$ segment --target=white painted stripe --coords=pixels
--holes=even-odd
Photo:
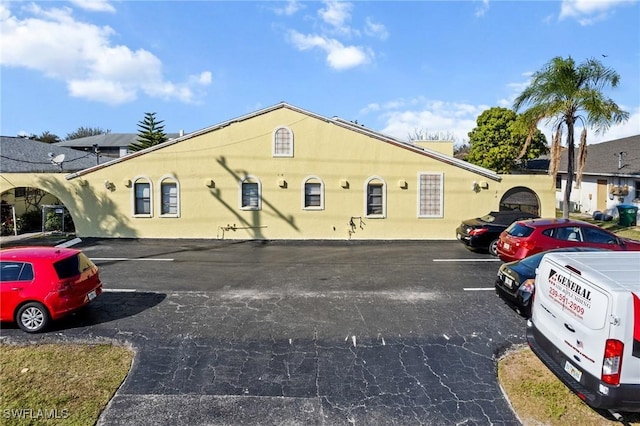
[[[103,288],[103,292],[135,292],[138,290],[134,289],[127,289],[109,288]]]
[[[83,241],[79,238],[74,238],[74,239],[66,241],[60,244],[56,245],[56,247],[67,248],[79,243]]]
[[[495,287],[486,287],[482,288],[463,288],[464,291],[491,291],[495,290]]]
[[[96,258],[92,257],[91,260],[96,261],[174,261],[174,259],[170,258]]]
[[[433,259],[434,262],[501,262],[501,260],[496,258],[470,259],[464,259],[460,258],[462,259]]]

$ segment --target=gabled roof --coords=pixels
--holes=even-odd
[[[91,148],[96,144],[100,147],[125,147],[137,141],[138,133],[107,133],[63,141],[55,144],[57,146],[75,148]],[[171,133],[166,134],[169,139],[179,137],[179,133]]]
[[[587,150],[587,159],[583,171],[583,175],[616,176],[640,177],[640,134],[634,136],[588,145]],[[559,173],[566,173],[567,169],[567,154],[566,151],[562,154]],[[577,171],[577,148],[576,151],[576,166],[575,170]]]
[[[494,181],[498,181],[502,179],[498,174],[492,171],[435,151],[408,143],[383,134],[365,127],[337,117],[328,118],[291,105],[283,102],[273,106],[193,132],[151,147],[87,169],[66,176],[67,179],[72,179],[115,164],[135,158],[153,151],[162,149],[168,146],[208,133],[235,123],[239,123],[264,114],[283,108],[287,109],[366,135],[378,140],[416,153],[478,174]]]
[[[90,167],[96,164],[96,158],[93,153],[85,152],[29,139],[17,137],[8,137],[0,136],[0,173],[67,173],[82,170]],[[64,153],[64,161],[59,165],[52,162],[52,158]]]

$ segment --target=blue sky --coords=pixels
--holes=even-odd
[[[527,84],[529,76],[555,56],[571,56],[578,62],[594,57],[621,74],[620,86],[606,94],[631,114],[628,122],[601,135],[589,134],[590,143],[640,134],[640,5],[637,0],[597,1],[355,1],[349,2],[317,1],[73,1],[3,1],[0,5],[1,136],[50,132],[63,138],[80,127],[98,127],[116,133],[135,133],[146,112],[155,112],[167,132],[195,131],[283,101],[327,117],[338,116],[404,140],[416,132],[441,133],[462,144],[482,111],[495,106],[511,107],[513,100]]]

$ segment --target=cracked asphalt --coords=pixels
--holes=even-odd
[[[497,358],[511,347],[524,343],[525,323],[491,291],[500,262],[488,255],[469,252],[459,242],[262,242],[139,240],[87,240],[78,245],[100,266],[105,292],[83,311],[60,321],[42,335],[26,335],[12,325],[2,325],[2,340],[14,343],[63,341],[108,341],[124,343],[137,350],[131,372],[100,418],[98,425],[170,424],[174,425],[421,424],[514,425],[521,424],[501,391],[497,378]]]

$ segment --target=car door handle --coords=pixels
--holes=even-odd
[[[573,333],[575,333],[575,329],[570,325],[566,323],[564,325],[566,329]]]

